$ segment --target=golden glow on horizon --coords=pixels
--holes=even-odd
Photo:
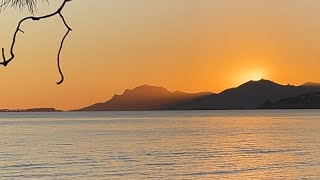
[[[16,45],[16,59],[6,68],[0,67],[0,83],[1,87],[0,108],[54,107],[60,109],[69,109],[80,108],[96,102],[102,102],[110,98],[117,93],[121,93],[126,89],[146,84],[166,87],[170,90],[179,90],[189,92],[209,91],[219,92],[227,88],[234,87],[249,80],[269,79],[282,84],[293,84],[298,85],[307,81],[320,82],[319,70],[320,64],[320,0],[284,0],[280,1],[260,0],[248,0],[244,1],[234,0],[217,1],[209,0],[134,0],[112,0],[104,1],[100,0],[82,1],[71,1],[63,12],[66,19],[73,30],[65,42],[65,46],[61,55],[61,65],[66,78],[62,87],[55,84],[59,77],[56,65],[56,54],[59,47],[60,41],[66,30],[59,18],[36,22],[26,22],[21,29],[26,33],[19,33]],[[8,49],[16,23],[23,15],[6,11],[0,14],[0,23],[7,26],[0,26],[0,48],[4,47]],[[56,4],[50,3],[49,11],[54,10]],[[46,12],[40,8],[39,14]]]
[[[239,83],[243,83],[251,80],[256,81],[263,79],[267,79],[266,75],[263,70],[259,69],[250,69],[243,72],[244,73],[239,74]]]

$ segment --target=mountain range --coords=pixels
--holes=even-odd
[[[115,95],[109,100],[105,102],[95,104],[78,110],[79,111],[131,111],[154,110],[216,110],[239,109],[273,108],[277,108],[280,101],[286,98],[293,98],[300,95],[307,94],[315,94],[320,91],[320,84],[318,83],[309,82],[299,86],[289,85],[283,85],[267,80],[262,79],[258,81],[249,81],[237,87],[228,89],[218,94],[210,92],[189,93],[178,91],[170,92],[166,88],[146,85],[139,86],[131,90],[129,89],[125,90],[123,94],[119,95]],[[320,101],[317,98],[316,101]]]
[[[125,90],[122,95],[115,95],[109,100],[105,102],[92,105],[79,110],[84,111],[130,111],[153,110],[167,110],[172,109],[173,105],[179,102],[180,103],[187,101],[187,102],[213,95],[215,94],[210,92],[192,93],[188,93],[177,91],[171,92],[166,89],[167,88],[146,85],[142,85],[131,90],[129,89]]]

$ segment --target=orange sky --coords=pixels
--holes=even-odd
[[[251,79],[267,78],[283,84],[289,83],[298,85],[308,81],[320,81],[319,71],[320,63],[320,0],[283,0],[279,1],[261,0],[222,0],[120,0],[74,0],[68,4],[64,11],[65,17],[74,30],[66,40],[62,55],[62,67],[66,77],[65,82],[60,86],[55,85],[59,78],[56,64],[56,55],[60,41],[66,30],[58,17],[38,22],[28,22],[23,25],[24,34],[19,34],[16,46],[16,59],[6,68],[0,67],[0,108],[54,107],[60,109],[70,109],[79,108],[93,103],[108,100],[114,93],[122,93],[124,89],[131,88],[143,84],[157,85],[166,87],[170,90],[179,90],[191,92],[204,91],[218,92],[228,87],[232,87]],[[19,18],[24,17],[28,13],[21,13],[11,10],[0,13],[0,46],[8,49],[13,30]],[[44,6],[39,7],[39,14],[54,10],[60,2],[56,0],[57,4],[53,3],[48,7]]]

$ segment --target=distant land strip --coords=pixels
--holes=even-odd
[[[72,110],[70,111],[146,111],[169,110],[231,110],[276,109],[320,109],[320,83],[308,82],[298,86],[290,85],[282,85],[269,80],[262,79],[258,81],[249,81],[237,87],[224,90],[220,93],[205,92],[193,93],[189,93],[178,91],[169,92],[166,88],[161,87],[146,85],[139,86],[133,89],[127,89],[120,95],[114,95],[111,99],[104,102],[96,103],[80,109]],[[54,108],[33,108],[31,109],[0,109],[0,112],[61,112],[61,110],[57,110]]]
[[[0,112],[61,112],[61,110],[57,110],[54,108],[33,108],[31,109],[0,109]]]
[[[115,95],[109,100],[104,102],[98,103],[74,111],[137,111],[160,110],[233,110],[256,109],[316,109],[320,108],[320,84],[318,83],[308,82],[298,86],[290,85],[282,85],[269,80],[262,79],[258,81],[249,81],[237,87],[228,89],[218,94],[210,92],[191,93],[187,93],[179,91],[170,92],[166,88],[146,85],[139,86],[131,90],[129,89],[125,90],[123,94],[119,95]]]

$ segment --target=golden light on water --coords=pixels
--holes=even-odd
[[[319,111],[289,111],[203,111],[199,112],[191,111],[164,113],[166,112],[126,112],[90,113],[84,116],[76,113],[46,114],[30,117],[18,114],[4,115],[0,117],[1,129],[0,133],[1,143],[0,153],[2,158],[0,162],[1,176],[5,176],[9,179],[16,179],[22,177],[33,179],[44,176],[48,179],[67,179],[72,175],[73,179],[95,179],[94,177],[109,179],[232,179],[275,179],[279,177],[286,179],[319,179],[319,161],[320,157],[318,140],[320,139],[319,128]]]

